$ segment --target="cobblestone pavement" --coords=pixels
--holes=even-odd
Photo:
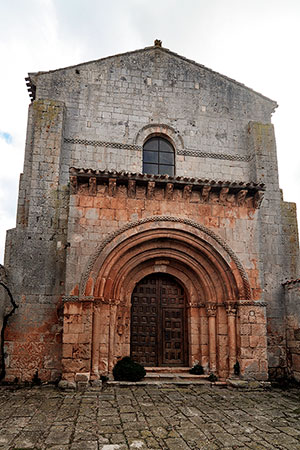
[[[244,392],[199,386],[179,387],[140,386],[124,387],[111,386],[99,392],[93,391],[82,393],[62,392],[54,388],[38,388],[11,390],[0,387],[0,449],[15,450],[28,448],[54,450],[112,450],[135,449],[238,449],[242,448],[257,449],[300,449],[300,390],[283,391],[275,390],[264,392]]]

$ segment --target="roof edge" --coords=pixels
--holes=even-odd
[[[28,72],[28,76],[25,80],[31,80],[32,77],[36,77],[40,75],[58,72],[58,71],[70,69],[80,67],[100,61],[104,61],[118,57],[128,55],[130,55],[152,50],[159,51],[169,54],[184,61],[188,62],[188,63],[206,70],[213,74],[217,75],[224,79],[245,89],[250,91],[264,99],[273,104],[274,111],[278,106],[277,102],[247,86],[246,85],[218,72],[211,69],[193,60],[187,58],[172,51],[167,48],[156,45],[152,46],[148,46],[144,48],[122,53],[120,53],[105,57],[73,65],[51,70],[47,71],[32,72]]]

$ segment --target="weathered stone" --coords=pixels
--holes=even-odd
[[[110,373],[117,360],[130,354],[146,365],[192,366],[197,363],[222,381],[238,372],[243,379],[265,381],[269,375],[280,377],[286,374],[300,379],[299,309],[288,299],[285,307],[281,282],[285,279],[292,280],[299,276],[299,254],[295,208],[283,201],[279,189],[275,139],[271,116],[277,106],[275,102],[232,80],[163,48],[158,42],[152,47],[63,69],[28,74],[33,99],[29,112],[24,171],[21,177],[16,228],[8,231],[5,261],[6,284],[18,308],[14,309],[6,327],[4,347],[6,381],[58,381],[62,376],[61,388],[69,388],[76,378],[79,389],[87,389],[89,380],[77,375],[91,371],[91,380]],[[0,285],[0,318],[7,303],[7,291]],[[171,437],[168,446],[181,446],[181,437]],[[166,283],[168,298],[164,297],[159,283]],[[292,289],[286,287],[286,296]]]

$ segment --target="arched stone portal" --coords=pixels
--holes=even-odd
[[[185,351],[188,356],[184,363],[190,365],[198,362],[204,366],[207,371],[213,372],[224,378],[233,372],[233,367],[237,360],[239,342],[237,337],[236,305],[239,300],[250,299],[250,287],[245,273],[235,255],[218,236],[204,227],[189,220],[172,217],[154,217],[130,224],[113,234],[101,244],[91,259],[86,272],[82,278],[80,287],[81,295],[93,303],[91,371],[94,378],[111,370],[117,359],[130,354],[131,326],[131,297],[135,287],[143,279],[153,273],[167,274],[178,280],[186,292],[187,320],[187,347]]]

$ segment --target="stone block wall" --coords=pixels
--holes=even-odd
[[[285,281],[284,287],[285,293],[286,315],[287,350],[288,371],[288,375],[300,382],[300,279]]]
[[[80,310],[84,306],[90,302],[99,311],[94,317],[94,327],[98,316],[97,335],[90,336],[90,342],[94,342],[92,354],[97,353],[98,366],[94,368],[94,373],[106,374],[117,359],[130,353],[130,311],[127,305],[122,313],[119,306],[105,303],[118,300],[103,299],[104,304],[98,299],[89,300],[90,296],[94,295],[92,285],[88,279],[84,293],[81,289],[82,277],[95,253],[95,249],[109,238],[113,232],[148,218],[153,218],[154,224],[144,225],[150,229],[155,226],[155,217],[173,217],[182,220],[189,219],[212,230],[225,241],[245,267],[250,284],[252,299],[249,303],[241,301],[238,307],[237,328],[240,367],[242,375],[247,379],[252,378],[265,380],[267,376],[266,324],[265,305],[260,302],[262,289],[259,282],[257,238],[255,230],[258,212],[257,194],[254,187],[242,190],[245,194],[241,197],[241,186],[235,188],[231,185],[224,191],[217,183],[209,188],[185,179],[160,178],[130,175],[117,175],[105,172],[71,169],[72,193],[70,199],[66,285],[68,296],[65,305],[65,323],[68,328],[67,337],[63,339],[63,353],[68,352],[69,357],[64,359],[65,369],[64,378],[70,381],[74,379],[74,367],[83,371],[87,371],[83,361],[74,352],[74,347],[81,338],[82,326],[78,332],[74,331],[77,326],[76,317],[85,317],[82,311],[70,317],[69,309]],[[200,351],[202,365],[207,368],[211,363],[211,355],[209,355],[208,324],[204,305],[197,306],[198,298],[189,318],[189,324],[191,328],[190,347],[190,365],[199,360]],[[235,333],[228,339],[227,316],[232,310],[227,311],[222,303],[218,309],[217,318],[216,362],[219,375],[224,379],[228,374],[228,346],[231,338],[235,341]],[[236,355],[231,362],[232,367],[236,361]]]
[[[247,147],[248,125],[249,121],[269,123],[276,103],[248,89],[244,86],[164,49],[158,48],[147,49],[60,70],[29,75],[36,86],[36,99],[51,99],[64,102],[66,108],[64,152],[61,161],[61,184],[67,184],[69,166],[142,172],[141,147],[138,137],[145,127],[165,125],[171,130],[173,141],[181,140],[181,145],[175,145],[177,154],[176,171],[177,175],[213,179],[250,181],[250,169],[253,165],[253,158]]]
[[[285,312],[282,283],[284,279],[297,278],[299,273],[299,253],[295,210],[293,205],[283,202],[279,188],[275,139],[271,116],[277,106],[275,102],[232,80],[163,48],[151,47],[145,49],[53,71],[28,74],[35,98],[29,108],[24,167],[20,180],[17,226],[7,234],[5,266],[9,275],[11,291],[18,307],[5,332],[7,379],[31,379],[37,369],[42,379],[56,379],[61,372],[62,296],[77,293],[80,278],[94,250],[107,235],[131,222],[157,215],[167,215],[194,220],[217,233],[234,251],[247,273],[254,299],[267,303],[268,358],[272,376],[282,376],[286,371],[286,347]],[[128,186],[121,183],[114,185],[96,183],[94,187],[81,185],[75,196],[69,171],[71,166],[80,169],[142,172],[142,144],[151,135],[164,135],[174,144],[176,176],[206,180],[217,180],[240,183],[265,183],[265,197],[260,209],[226,200],[226,206],[211,192],[208,202],[196,189],[173,188],[171,200],[167,198],[164,187],[155,183],[152,188],[137,184],[134,198],[127,194]],[[250,347],[243,357],[245,361],[256,339],[249,340],[247,332],[244,336]],[[264,339],[258,339],[258,349]],[[72,347],[72,353],[82,352]],[[110,344],[103,342],[102,350]]]

